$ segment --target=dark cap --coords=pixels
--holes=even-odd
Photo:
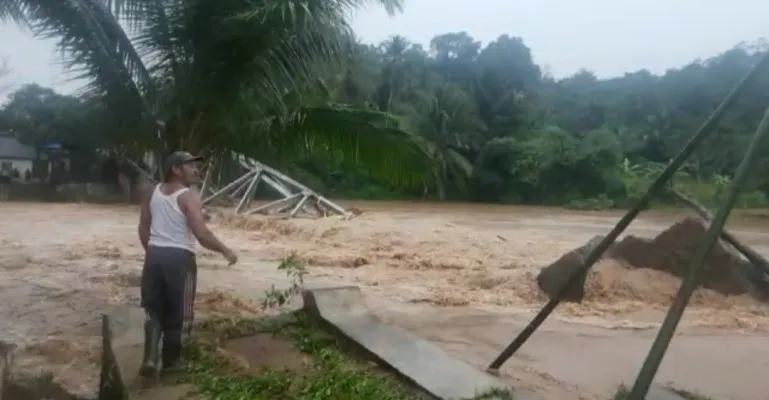
[[[176,151],[167,157],[164,163],[164,174],[167,178],[169,176],[173,168],[181,166],[188,163],[204,161],[204,158],[199,156],[195,156],[188,152],[182,151]]]

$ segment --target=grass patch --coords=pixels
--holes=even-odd
[[[361,399],[402,400],[421,399],[425,397],[397,380],[378,370],[371,364],[353,359],[339,350],[337,341],[334,337],[313,327],[308,317],[302,311],[277,318],[269,322],[249,320],[223,319],[210,320],[202,323],[198,331],[198,337],[188,348],[189,363],[184,380],[197,386],[197,394],[205,398],[221,400],[257,400],[304,399],[311,400],[334,399]],[[277,340],[283,340],[294,344],[297,355],[280,355],[293,358],[305,357],[300,366],[295,362],[293,367],[261,365],[254,369],[225,350],[228,342],[238,338],[255,337],[269,335]]]
[[[190,398],[224,400],[349,400],[366,399],[389,400],[413,400],[433,398],[361,357],[354,351],[346,351],[349,347],[329,333],[314,325],[312,319],[303,311],[273,317],[258,319],[230,318],[215,318],[204,321],[197,326],[195,339],[185,348],[186,370],[180,380],[194,388]],[[266,309],[281,307],[302,291],[306,270],[294,254],[282,261],[278,269],[285,271],[291,283],[284,291],[273,288],[266,293],[262,306]],[[465,400],[513,399],[511,391],[494,389]]]

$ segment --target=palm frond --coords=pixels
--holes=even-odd
[[[64,0],[55,2],[39,0],[7,0],[0,3],[0,18],[17,22],[30,29],[36,36],[56,39],[65,68],[76,78],[86,79],[89,83],[80,91],[83,96],[92,98],[97,97],[115,111],[112,115],[128,133],[138,134],[151,118],[152,110],[143,94],[143,89],[150,81],[150,75],[128,36],[102,0]]]
[[[318,159],[336,162],[352,167],[366,167],[373,178],[401,187],[420,187],[426,174],[430,169],[430,160],[412,135],[397,128],[396,121],[389,114],[373,111],[338,107],[307,107],[294,110],[289,118],[278,120],[274,118],[260,120],[251,128],[262,133],[251,137],[249,142],[241,143],[242,151],[258,158],[271,157],[279,161],[310,159]]]
[[[0,0],[0,18],[25,23],[38,35],[57,39],[67,66],[90,81],[84,93],[92,101],[97,99],[110,124],[123,139],[114,142],[125,148],[137,149],[159,140],[169,147],[183,146],[220,153],[231,150],[254,156],[326,157],[368,167],[374,176],[403,186],[420,182],[429,168],[423,149],[411,135],[398,128],[399,123],[387,114],[332,105],[320,78],[344,61],[356,45],[347,21],[351,10],[370,5],[383,6],[390,14],[402,9],[401,0]]]

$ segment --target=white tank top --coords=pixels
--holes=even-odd
[[[185,249],[195,253],[196,239],[188,225],[186,217],[181,210],[178,203],[178,196],[190,189],[183,188],[169,195],[163,194],[160,190],[160,185],[157,185],[151,197],[149,204],[149,208],[151,219],[149,245],[156,247],[169,247]]]

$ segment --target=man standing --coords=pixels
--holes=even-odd
[[[146,314],[144,354],[140,375],[147,377],[155,376],[158,372],[172,367],[178,362],[181,355],[183,336],[190,333],[193,320],[193,307],[196,288],[196,274],[195,243],[196,239],[205,248],[221,253],[232,266],[237,260],[236,254],[226,246],[208,229],[203,213],[202,202],[198,194],[189,188],[199,180],[198,164],[203,160],[186,152],[176,151],[166,159],[163,167],[164,181],[156,186],[142,201],[138,231],[140,240],[145,250],[145,256],[141,284],[141,302]],[[162,338],[162,352],[158,349]]]

